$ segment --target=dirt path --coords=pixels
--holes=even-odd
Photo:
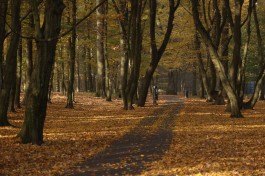
[[[141,174],[143,170],[148,170],[148,166],[152,163],[160,160],[164,153],[168,150],[171,143],[172,137],[172,130],[174,126],[177,115],[179,109],[182,105],[182,101],[178,99],[174,96],[163,96],[159,98],[165,99],[166,103],[156,110],[153,116],[149,116],[142,119],[137,127],[132,130],[126,134],[121,138],[113,143],[102,152],[90,159],[75,167],[72,172],[68,172],[63,175],[133,175]]]

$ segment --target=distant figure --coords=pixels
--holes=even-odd
[[[157,86],[153,86],[152,88],[153,100],[153,104],[156,105],[157,105],[158,95],[158,90]]]

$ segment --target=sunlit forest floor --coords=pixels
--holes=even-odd
[[[254,110],[243,110],[244,118],[237,119],[229,118],[229,113],[224,112],[225,107],[213,105],[197,98],[185,98],[161,95],[157,106],[152,105],[152,101],[149,98],[146,107],[137,107],[132,111],[123,111],[121,99],[108,102],[100,98],[96,98],[86,93],[78,93],[76,97],[75,109],[65,109],[66,98],[58,94],[53,94],[52,103],[48,107],[44,133],[44,143],[41,147],[29,144],[23,145],[15,138],[23,121],[23,108],[14,113],[9,113],[10,123],[18,127],[0,127],[0,175],[32,175],[36,176],[61,175],[152,175],[265,175],[265,102],[259,102]]]

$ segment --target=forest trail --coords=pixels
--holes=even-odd
[[[115,141],[108,147],[106,149],[95,156],[80,164],[71,169],[71,172],[67,172],[62,175],[133,175],[137,175],[141,174],[143,170],[148,170],[148,166],[157,161],[160,160],[165,153],[169,148],[172,138],[172,130],[174,127],[177,114],[183,103],[180,99],[175,96],[162,96],[159,98],[165,99],[166,103],[156,110],[152,116],[147,116],[140,121],[139,125],[127,133],[121,138]]]

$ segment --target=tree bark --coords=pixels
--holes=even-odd
[[[36,0],[31,0],[35,24],[35,33],[37,50],[36,57],[36,62],[34,66],[29,86],[28,92],[26,93],[27,99],[25,106],[25,117],[23,125],[20,132],[17,136],[21,139],[22,143],[30,143],[40,145],[43,143],[43,131],[46,114],[48,95],[48,91],[49,83],[53,65],[55,61],[55,52],[58,39],[56,38],[59,36],[61,28],[61,19],[63,10],[65,6],[64,5],[62,0],[46,0],[45,5],[44,20],[42,28],[40,22],[40,18],[39,11]]]

